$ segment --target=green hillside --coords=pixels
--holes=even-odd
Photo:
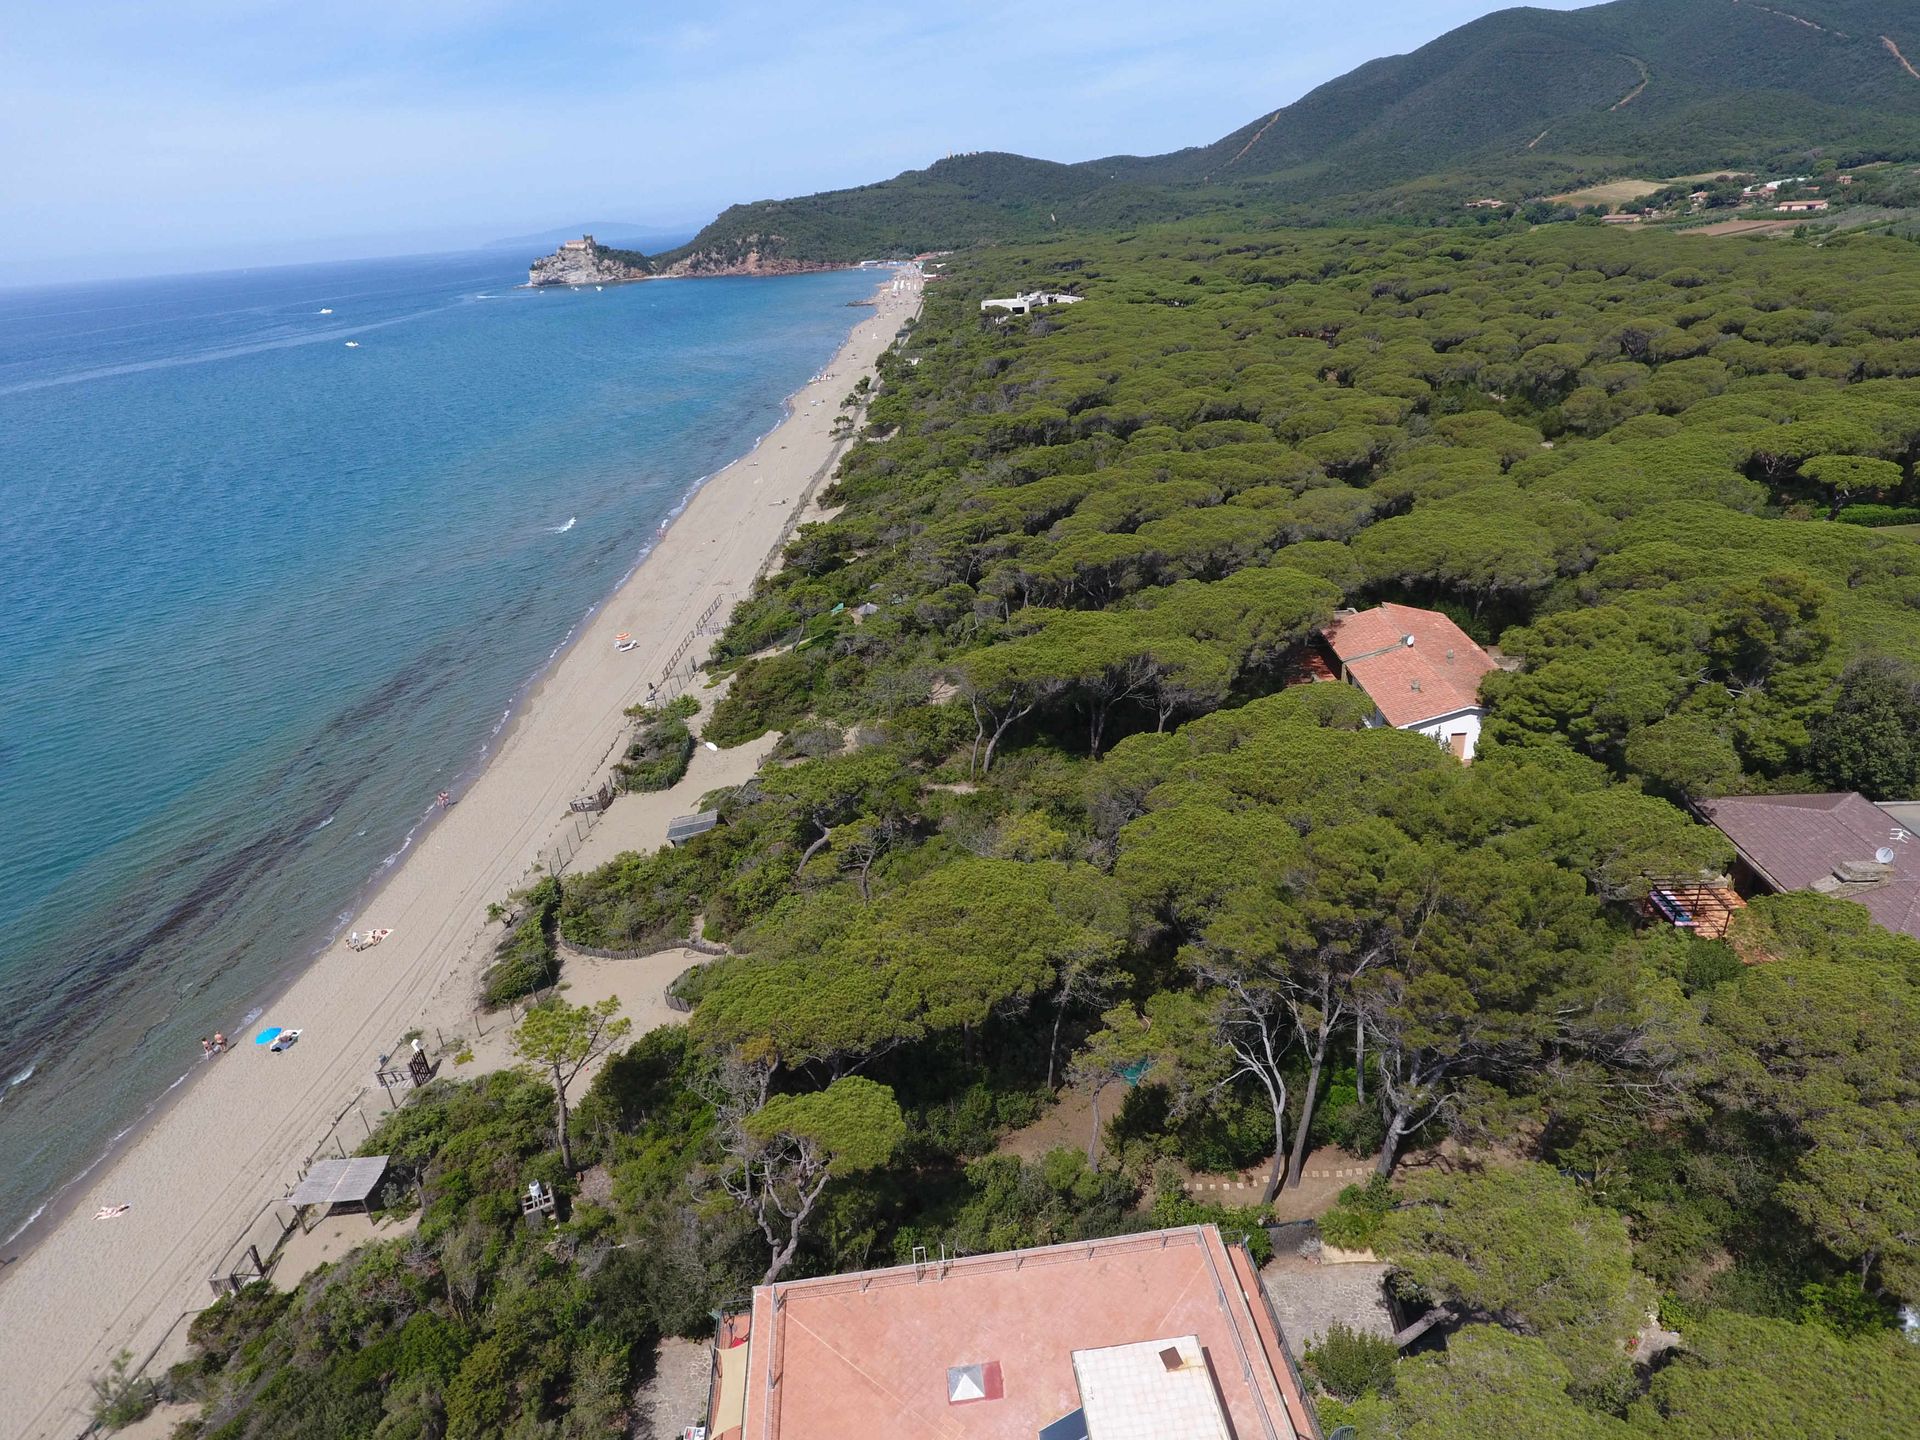
[[[841,260],[1162,220],[1236,207],[1284,216],[1289,205],[1312,203],[1318,213],[1432,212],[1488,186],[1531,195],[1627,170],[1672,174],[1731,165],[1767,167],[1804,161],[1809,149],[1850,156],[1920,154],[1920,78],[1907,65],[1920,59],[1920,14],[1904,0],[1787,0],[1773,7],[1746,0],[1619,0],[1576,12],[1509,9],[1463,26],[1410,54],[1373,61],[1212,144],[1156,157],[1113,157],[1070,165],[992,153],[958,157],[857,189],[731,207],[666,263],[696,255],[722,265],[748,249],[794,259]]]

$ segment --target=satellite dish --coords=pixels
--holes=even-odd
[[[1896,853],[1892,848],[1883,846],[1876,850],[1875,857],[1876,861],[1881,864],[1892,864],[1896,857]]]
[[[1413,647],[1416,643],[1414,634],[1406,634],[1403,638],[1402,644],[1409,648]]]

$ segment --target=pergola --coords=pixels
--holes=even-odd
[[[359,1209],[371,1214],[370,1200],[385,1175],[391,1157],[381,1156],[317,1160],[286,1198],[300,1214],[304,1225],[306,1212],[313,1207],[322,1207],[322,1218],[340,1208]]]

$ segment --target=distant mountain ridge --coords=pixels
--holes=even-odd
[[[570,226],[552,228],[521,235],[491,240],[478,248],[485,249],[541,250],[556,247],[568,240],[590,233],[606,245],[640,250],[661,249],[685,244],[698,227],[692,225],[660,226],[639,225],[630,222],[588,221]]]
[[[1297,203],[1336,213],[1381,213],[1419,203],[1453,203],[1473,189],[1502,184],[1539,195],[1577,179],[1636,170],[1661,174],[1788,161],[1814,147],[1900,155],[1920,154],[1920,2],[1905,0],[1617,0],[1574,12],[1506,9],[1469,23],[1408,54],[1371,61],[1213,143],[1152,157],[1117,156],[1069,165],[998,152],[961,156],[859,188],[730,207],[685,246],[654,258],[685,273],[721,273],[749,255],[761,270],[776,262],[831,263],[988,241],[1030,238],[1063,228],[1124,226],[1232,206],[1280,210]]]

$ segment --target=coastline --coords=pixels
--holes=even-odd
[[[0,1331],[10,1338],[0,1365],[0,1408],[28,1435],[71,1436],[85,1424],[89,1379],[124,1349],[138,1362],[158,1345],[157,1369],[184,1344],[184,1317],[212,1300],[208,1278],[254,1222],[282,1196],[303,1162],[343,1115],[385,1109],[373,1068],[407,1029],[466,1024],[469,995],[491,948],[485,908],[526,882],[535,863],[575,826],[567,801],[592,790],[611,769],[627,706],[642,698],[703,612],[717,602],[722,622],[809,502],[840,447],[830,434],[840,399],[872,365],[919,302],[915,291],[889,296],[890,271],[832,359],[786,401],[783,419],[730,464],[694,483],[609,597],[589,609],[513,699],[465,774],[472,777],[453,805],[416,823],[392,865],[367,877],[350,927],[392,926],[392,936],[372,950],[348,951],[336,931],[260,1005],[258,1022],[301,1028],[302,1043],[276,1056],[249,1044],[254,1020],[215,1064],[196,1063],[76,1181],[48,1200],[40,1219],[19,1237],[18,1261],[0,1267]],[[642,640],[637,652],[616,654],[610,639],[623,628]],[[95,1222],[92,1209],[131,1206],[113,1221]]]

